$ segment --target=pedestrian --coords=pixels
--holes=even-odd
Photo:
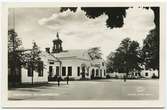
[[[69,76],[67,74],[67,86],[69,81]]]
[[[60,82],[61,78],[59,75],[57,80],[58,82],[58,86],[60,86]]]
[[[124,74],[124,82],[126,82],[126,76]]]

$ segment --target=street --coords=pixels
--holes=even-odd
[[[66,83],[66,81],[62,81],[60,86],[58,88],[57,82],[51,82],[47,85],[35,87],[20,88],[10,89],[8,92],[8,96],[9,100],[154,100],[158,99],[159,81],[160,80],[127,80],[125,83],[123,80],[107,79],[101,79],[103,80],[99,80],[79,81],[70,81],[68,86]]]

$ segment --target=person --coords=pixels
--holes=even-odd
[[[67,74],[67,86],[69,81],[69,76]]]
[[[60,86],[61,77],[59,75],[57,80],[58,82],[58,86]]]
[[[124,82],[126,82],[126,76],[124,74]]]

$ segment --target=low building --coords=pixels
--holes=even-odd
[[[97,59],[93,59],[91,58],[88,50],[86,49],[85,49],[63,50],[62,46],[62,42],[59,38],[59,36],[57,33],[57,39],[53,40],[53,45],[52,52],[50,52],[50,48],[46,48],[46,51],[42,51],[40,54],[40,57],[41,61],[37,65],[39,66],[33,67],[32,68],[33,62],[26,61],[28,62],[23,66],[20,67],[19,72],[19,79],[18,77],[20,83],[46,83],[51,80],[56,80],[59,76],[63,79],[64,79],[68,76],[70,77],[68,78],[79,79],[86,79],[101,78],[105,78],[106,74],[106,66],[105,61],[101,58]],[[10,71],[10,67],[8,70]]]
[[[158,70],[154,70],[153,69],[149,70],[142,70],[141,73],[140,73],[142,78],[158,78],[159,77],[159,73]]]
[[[154,78],[158,78],[159,76],[158,70],[154,70],[153,69],[149,70],[145,70],[137,71],[129,72],[129,73],[127,76],[126,73],[121,73],[115,72],[111,73],[107,73],[107,77],[108,76],[111,78],[116,78],[120,79],[124,78],[125,75],[127,77],[125,78],[132,79],[137,79],[144,78],[149,79]]]
[[[124,78],[125,75],[126,77],[126,73],[122,73],[115,72],[111,73],[107,73],[108,77],[113,78],[120,79]]]
[[[68,75],[70,78],[77,79],[89,79],[98,77],[99,78],[104,78],[105,76],[106,70],[105,61],[102,59],[92,59],[89,54],[87,49],[79,49],[67,50],[63,50],[62,46],[62,42],[59,38],[59,36],[57,33],[57,39],[53,40],[53,45],[52,52],[50,52],[50,48],[46,48],[46,52],[55,58],[55,59],[59,61],[60,62],[52,62],[48,63],[53,65],[49,65],[49,77],[53,78],[59,76],[61,76],[63,79],[67,77]]]
[[[29,62],[26,62],[28,63],[24,66],[22,66],[21,71],[21,83],[47,83],[48,81],[49,66],[53,65],[52,64],[51,62],[54,62],[59,64],[59,63],[58,59],[57,59],[51,55],[46,52],[41,52],[40,54],[41,62],[39,64],[41,65],[39,66],[34,70],[32,70],[32,68],[29,64]]]

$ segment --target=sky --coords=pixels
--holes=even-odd
[[[16,32],[18,33],[18,37],[22,39],[23,47],[26,49],[32,48],[32,42],[35,41],[41,50],[45,50],[46,46],[52,48],[52,40],[56,39],[56,34],[58,31],[60,39],[63,41],[63,50],[74,49],[88,49],[92,47],[100,47],[102,51],[104,60],[108,56],[111,51],[115,51],[118,47],[120,43],[123,39],[128,37],[132,40],[138,41],[141,47],[143,41],[149,33],[149,31],[155,28],[154,19],[154,12],[150,9],[146,9],[139,7],[134,7],[126,9],[126,17],[124,17],[124,23],[122,27],[110,28],[106,26],[106,21],[109,15],[103,14],[94,19],[86,17],[86,12],[78,8],[75,12],[68,10],[60,12],[60,8],[16,8],[13,15],[13,11],[14,10],[9,10],[8,18],[8,25],[9,29],[15,27]],[[14,14],[15,16],[15,20],[12,19]]]

